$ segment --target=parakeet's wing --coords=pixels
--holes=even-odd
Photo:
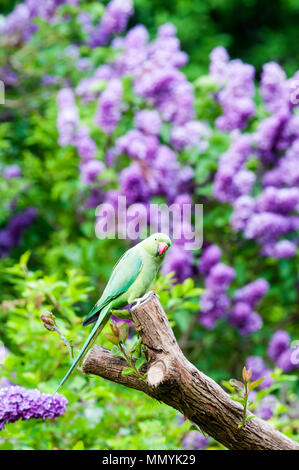
[[[98,312],[103,309],[106,305],[126,291],[133,283],[136,279],[142,267],[142,258],[135,246],[125,252],[113,269],[109,280],[101,297],[87,316],[83,323],[83,327],[97,320]]]

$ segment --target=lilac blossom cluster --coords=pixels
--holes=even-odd
[[[31,225],[35,219],[36,215],[36,211],[34,207],[30,207],[22,212],[11,217],[6,227],[0,230],[0,258],[8,255],[13,247],[19,244],[23,235],[25,229]]]
[[[246,285],[239,289],[234,294],[234,304],[229,315],[229,323],[239,329],[240,334],[245,336],[260,329],[262,327],[263,323],[261,316],[256,312],[252,310],[269,289],[269,284],[264,278],[260,278],[255,281]]]
[[[284,372],[288,372],[293,370],[299,367],[299,350],[298,346],[294,348],[290,348],[290,335],[286,331],[282,330],[278,330],[272,337],[269,344],[267,352],[269,358],[273,360],[276,366],[283,370]]]
[[[232,134],[232,143],[228,150],[220,157],[218,169],[214,178],[213,193],[216,199],[222,202],[227,202],[233,205],[234,211],[231,218],[231,225],[235,231],[242,231],[246,239],[254,239],[262,246],[261,253],[266,256],[277,258],[286,258],[294,256],[297,246],[296,240],[289,239],[299,227],[298,211],[299,207],[299,192],[298,188],[299,180],[299,117],[295,110],[297,101],[292,103],[292,90],[299,77],[298,72],[292,79],[287,79],[285,73],[278,64],[271,62],[264,66],[261,79],[260,91],[266,109],[271,115],[262,120],[253,134]],[[222,48],[216,48],[211,55],[210,73],[220,84],[226,80],[228,64],[235,61],[228,62],[227,52]],[[235,76],[229,80],[232,90],[235,81],[247,84],[244,88],[250,97],[251,84],[244,79],[247,70],[237,60],[238,67],[233,67]],[[247,168],[248,159],[253,156],[258,159],[261,169],[262,179],[256,182],[256,175]],[[243,122],[243,114],[238,110],[239,94],[230,93],[227,105],[235,110]],[[255,182],[263,188],[258,196],[252,197]],[[245,126],[226,126],[219,127],[226,130],[241,129]],[[223,114],[219,119],[226,122],[227,116],[223,107]]]
[[[20,42],[29,40],[33,33],[37,30],[37,26],[34,21],[35,18],[39,18],[48,21],[52,20],[58,7],[63,4],[69,4],[74,5],[78,4],[79,0],[43,0],[42,2],[38,0],[24,0],[23,3],[18,4],[10,14],[6,16],[0,30],[0,34],[7,36],[12,42],[16,44]]]
[[[201,310],[199,316],[199,320],[202,325],[209,329],[213,329],[218,319],[227,313],[230,307],[230,299],[226,291],[229,286],[235,277],[235,273],[234,269],[220,262],[220,260],[222,253],[220,249],[217,245],[211,245],[203,251],[200,261],[199,266],[200,273],[205,276],[205,287],[207,291],[201,295],[201,302],[200,300]]]
[[[290,347],[290,336],[285,330],[278,330],[273,335],[269,343],[267,351],[268,356],[275,364],[279,368],[285,372],[289,372],[298,368],[299,366],[299,347]],[[251,370],[251,381],[257,380],[263,377],[265,379],[257,386],[261,390],[269,387],[275,382],[271,376],[272,371],[261,357],[257,356],[249,356],[246,361],[246,368]],[[269,419],[272,415],[272,411],[276,404],[275,400],[270,400],[268,403],[265,398],[266,402],[261,402],[261,406],[258,411],[258,414],[264,419]],[[250,394],[250,399],[254,399],[255,393],[253,390]]]
[[[12,423],[21,420],[54,418],[61,416],[65,412],[68,402],[64,396],[57,394],[53,395],[42,393],[37,389],[26,389],[20,386],[10,386],[0,389],[0,431],[4,428],[7,423]]]
[[[89,134],[89,127],[81,125],[78,110],[75,101],[75,96],[71,88],[63,88],[58,93],[57,99],[58,109],[58,114],[57,125],[59,136],[59,143],[61,146],[74,145],[81,159],[79,166],[82,181],[86,186],[94,182],[99,174],[105,169],[104,163],[96,159],[97,148],[96,144]]]
[[[272,370],[267,366],[265,362],[261,357],[257,356],[249,356],[246,361],[246,368],[251,370],[251,381],[253,382],[259,379],[264,378],[264,380],[257,386],[261,390],[269,387],[275,382],[271,376]]]
[[[91,32],[89,43],[91,47],[103,46],[108,42],[111,36],[122,33],[126,29],[128,21],[130,17],[133,13],[133,4],[132,0],[111,0],[106,9],[97,27],[93,28]]]
[[[146,208],[153,197],[164,196],[169,204],[175,202],[184,194],[192,192],[194,172],[190,166],[182,167],[179,161],[177,152],[195,146],[200,153],[206,150],[211,132],[207,123],[195,121],[193,88],[179,68],[186,64],[187,56],[181,50],[174,26],[167,23],[159,28],[157,38],[150,42],[147,30],[141,24],[133,28],[123,37],[115,37],[110,45],[118,51],[116,58],[106,65],[100,66],[91,77],[85,78],[77,85],[75,92],[83,102],[97,100],[97,107],[94,122],[109,138],[111,145],[106,152],[106,166],[113,166],[116,160],[124,155],[128,156],[132,162],[119,173],[119,189],[105,192],[104,197],[105,201],[114,205],[118,196],[125,196],[128,206],[132,204],[141,204]],[[113,135],[122,116],[122,110],[126,108],[126,104],[122,102],[122,81],[123,77],[131,77],[134,94],[144,100],[142,107],[134,109],[133,128],[115,139]],[[192,274],[193,255],[184,250],[181,241],[177,240],[167,258],[164,272],[175,271],[177,279],[181,281]],[[89,207],[103,201],[103,191],[93,187],[91,196],[88,202]],[[171,123],[170,143],[161,142],[161,132],[164,122]]]
[[[191,431],[183,438],[182,443],[182,447],[183,449],[192,450],[199,450],[203,449],[209,445],[210,439],[209,437],[206,437],[201,433],[197,431]]]
[[[118,191],[107,191],[106,196],[107,202],[112,202],[120,195],[126,196],[128,205],[135,203],[148,204],[151,198],[157,196],[165,196],[168,202],[173,202],[178,195],[189,190],[193,177],[193,170],[189,167],[181,168],[176,151],[195,146],[202,152],[207,148],[210,132],[208,125],[194,120],[194,103],[193,88],[179,68],[187,62],[187,55],[180,50],[180,45],[173,25],[167,24],[160,27],[156,39],[149,43],[147,30],[141,25],[134,27],[123,37],[115,37],[111,46],[119,51],[115,59],[107,65],[100,66],[91,77],[82,79],[76,88],[76,94],[84,101],[97,100],[97,107],[94,122],[108,137],[115,131],[125,105],[122,101],[122,78],[128,76],[132,77],[134,93],[144,99],[147,106],[136,110],[133,122],[134,128],[115,140],[111,138],[112,146],[106,150],[106,164],[111,167],[118,156],[126,154],[132,161],[130,165],[122,170],[119,177],[120,186]],[[74,94],[69,104],[70,111],[64,111],[58,98],[59,113],[57,123],[61,142],[72,143],[78,147],[81,143],[76,128],[78,124],[78,115],[74,108]],[[161,144],[160,135],[164,120],[172,123],[171,145]],[[103,83],[104,91],[96,91],[99,83]],[[96,206],[100,201],[95,196],[93,201]],[[177,246],[177,252],[181,258],[183,254]],[[116,7],[119,2],[110,2],[107,11],[111,3]],[[95,164],[88,163],[90,167],[94,168]],[[98,192],[99,199],[104,196]],[[127,7],[125,1],[123,7]]]
[[[0,166],[0,173],[3,178],[8,179],[15,178],[19,178],[21,175],[21,170],[18,164],[10,164],[12,165],[8,165],[4,168],[2,169]]]
[[[256,414],[265,420],[268,420],[273,416],[274,412],[278,405],[278,401],[276,397],[274,395],[270,394],[264,397],[259,401],[257,409],[255,410],[255,414]],[[256,396],[256,391],[253,391],[249,393],[251,401],[253,398],[255,394]]]
[[[221,155],[217,171],[214,179],[213,192],[215,198],[222,202],[228,202],[232,204],[242,196],[247,195],[252,192],[252,188],[256,178],[254,173],[246,168],[246,163],[252,150],[250,135],[244,134],[242,135],[238,135],[229,148],[228,151]]]
[[[267,292],[269,285],[266,280],[261,278],[236,290],[232,299],[228,295],[226,291],[235,277],[235,272],[233,268],[225,264],[220,262],[222,253],[220,248],[216,245],[210,245],[203,251],[199,265],[199,271],[204,276],[206,292],[201,297],[201,310],[199,316],[199,320],[202,325],[209,329],[213,328],[220,317],[227,315],[228,322],[237,329],[242,336],[246,336],[258,330],[262,327],[263,323],[259,314],[252,310],[256,305]]]
[[[227,131],[231,131],[237,129],[244,129],[247,125],[248,119],[254,115],[255,111],[254,97],[255,91],[254,81],[255,71],[253,66],[243,63],[240,59],[230,60],[227,52],[223,47],[219,46],[214,49],[210,56],[211,61],[210,66],[210,74],[216,81],[220,89],[215,98],[222,108],[222,115],[216,119],[215,125],[219,129]]]

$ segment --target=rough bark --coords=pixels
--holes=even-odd
[[[227,393],[215,382],[192,365],[183,354],[175,338],[165,313],[162,308],[157,296],[152,292],[145,302],[132,310],[132,316],[135,327],[141,336],[148,362],[142,366],[141,371],[147,373],[146,381],[141,380],[135,375],[122,376],[122,370],[128,366],[124,359],[114,356],[107,350],[98,346],[94,347],[84,363],[82,372],[94,374],[125,386],[139,390],[156,399],[180,411],[184,416],[197,425],[205,432],[230,449],[251,450],[299,450],[299,445],[275,429],[268,423],[257,417],[248,420],[243,428],[238,428],[243,416],[243,408],[241,404],[230,399]]]

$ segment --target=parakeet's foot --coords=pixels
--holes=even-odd
[[[112,309],[111,312],[111,314],[120,319],[132,319],[131,315],[130,310],[126,309]]]
[[[154,291],[149,291],[151,292],[146,293],[143,297],[135,299],[131,308],[131,310],[133,310],[141,305],[146,302],[149,297],[152,293]]]

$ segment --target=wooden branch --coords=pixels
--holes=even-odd
[[[128,366],[124,359],[114,356],[107,350],[98,346],[94,347],[84,363],[83,368],[83,373],[91,373],[140,391],[180,411],[184,416],[197,425],[205,432],[230,449],[251,450],[299,450],[299,445],[275,429],[267,422],[257,417],[248,420],[243,428],[237,428],[242,421],[243,409],[241,404],[230,399],[229,395],[215,382],[192,365],[184,356],[175,338],[166,316],[155,293],[151,292],[147,300],[132,311],[132,316],[136,330],[140,333],[147,357],[147,363],[142,366],[141,373],[147,372],[147,380],[143,381],[134,375],[122,376],[122,370]]]

